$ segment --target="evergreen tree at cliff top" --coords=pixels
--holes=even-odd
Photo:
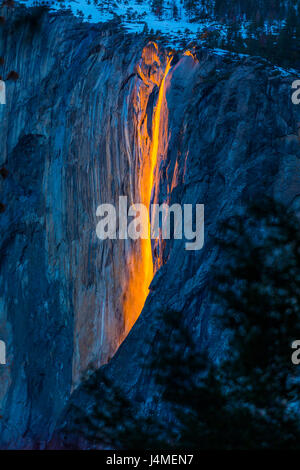
[[[289,448],[300,448],[300,433],[298,405],[299,395],[298,369],[291,361],[293,340],[300,339],[300,240],[299,221],[282,206],[271,201],[252,208],[242,216],[233,217],[223,225],[222,236],[218,242],[223,253],[222,262],[211,277],[212,302],[219,302],[222,311],[216,319],[228,339],[228,346],[225,350],[225,357],[218,365],[211,362],[206,352],[199,350],[198,342],[184,321],[184,312],[165,312],[162,316],[162,327],[158,335],[159,341],[153,346],[149,369],[160,392],[160,400],[164,403],[165,417],[155,411],[149,416],[144,416],[136,405],[125,397],[100,371],[101,387],[97,374],[85,384],[86,391],[94,397],[96,403],[89,414],[77,409],[77,428],[95,444],[117,449],[152,448],[240,449]]]

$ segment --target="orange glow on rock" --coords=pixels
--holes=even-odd
[[[198,62],[197,58],[195,53],[194,53],[190,50],[186,50],[183,55],[186,56],[192,57],[194,61],[194,62]]]
[[[166,149],[167,142],[168,112],[165,96],[165,81],[171,67],[172,57],[168,57],[164,72],[158,52],[158,47],[154,42],[144,48],[141,61],[137,68],[138,79],[133,99],[136,117],[135,127],[138,145],[136,186],[138,187],[140,202],[146,205],[149,214],[152,193],[154,185],[159,183],[158,161]],[[125,335],[127,335],[140,314],[149,293],[149,286],[153,278],[155,269],[153,263],[150,233],[150,216],[148,222],[148,239],[140,239],[135,242],[128,260],[128,266],[129,278],[124,297],[123,307],[125,326]],[[147,108],[149,97],[157,85],[159,89],[157,102],[152,115],[151,137],[148,133]],[[156,269],[161,263],[155,263]]]

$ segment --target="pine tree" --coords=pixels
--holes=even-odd
[[[154,14],[160,18],[161,18],[163,11],[164,4],[164,0],[151,0],[151,7]]]
[[[173,8],[172,6],[173,13],[172,11],[173,17],[174,19],[178,19],[179,11],[178,13],[178,8],[176,3],[177,2],[173,0]]]
[[[299,387],[297,370],[291,360],[291,345],[294,339],[300,338],[300,243],[299,220],[284,206],[272,201],[263,201],[262,203],[249,209],[247,223],[244,215],[233,219],[227,223],[221,245],[228,255],[227,260],[216,277],[218,295],[224,305],[226,314],[221,317],[222,324],[231,332],[230,347],[232,355],[223,365],[223,375],[230,390],[230,402],[239,402],[240,406],[250,411],[250,420],[245,429],[252,427],[249,444],[256,448],[293,448],[299,446],[299,423],[298,414],[294,406],[298,399]]]

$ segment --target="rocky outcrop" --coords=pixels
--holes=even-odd
[[[131,179],[127,149],[132,147],[132,132],[127,124],[130,81],[126,84],[127,77],[134,76],[143,43],[125,35],[114,24],[94,27],[83,25],[68,14],[42,15],[35,29],[25,16],[26,10],[16,10],[1,36],[1,50],[6,51],[4,76],[11,70],[17,70],[20,77],[17,82],[7,82],[7,105],[1,111],[1,164],[8,172],[7,178],[1,180],[1,201],[5,206],[5,212],[1,213],[1,335],[8,347],[7,367],[1,367],[2,446],[16,447],[31,446],[46,441],[60,411],[72,389],[87,368],[98,367],[111,357],[124,337],[125,329],[122,311],[123,294],[126,284],[126,245],[122,242],[101,244],[96,235],[96,208],[102,202],[118,202],[118,195],[130,192]]]
[[[299,162],[300,155],[299,136],[300,109],[291,102],[292,75],[282,73],[259,58],[220,56],[212,52],[199,50],[192,54],[173,53],[168,74],[164,75],[169,57],[163,46],[147,45],[148,38],[127,35],[114,23],[97,26],[82,24],[67,14],[41,16],[37,28],[32,29],[30,21],[16,19],[27,11],[20,8],[8,23],[0,41],[0,49],[6,52],[5,73],[17,69],[20,79],[7,84],[7,103],[1,111],[0,134],[2,143],[1,164],[9,173],[1,181],[1,202],[6,208],[0,215],[1,247],[0,284],[0,336],[8,346],[8,365],[0,366],[1,446],[13,448],[34,447],[43,448],[49,440],[65,405],[66,409],[59,421],[59,428],[71,426],[72,416],[68,411],[67,401],[75,386],[71,401],[85,409],[89,399],[81,391],[80,383],[83,372],[110,362],[105,367],[108,374],[129,395],[147,411],[155,406],[151,376],[143,368],[143,356],[151,353],[151,345],[160,331],[156,313],[162,308],[169,307],[182,311],[203,347],[208,346],[213,358],[223,353],[224,338],[211,320],[214,307],[209,301],[206,280],[211,266],[223,259],[211,240],[217,233],[217,222],[263,194],[273,195],[296,208],[300,207]],[[141,197],[143,185],[141,174],[153,152],[153,120],[159,97],[159,92],[164,76],[163,117],[160,123],[156,171],[152,191],[157,202],[205,204],[205,247],[200,251],[185,251],[185,240],[176,240],[152,246],[156,271],[143,311],[123,343],[128,329],[124,308],[140,245],[127,240],[99,241],[96,236],[96,208],[102,202],[117,203],[120,195],[127,195],[131,202]],[[101,369],[96,373],[101,382]]]

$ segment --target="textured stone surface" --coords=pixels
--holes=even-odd
[[[43,17],[40,28],[32,32],[27,25],[8,24],[8,30],[0,36],[0,55],[5,51],[5,74],[16,69],[20,76],[18,82],[7,82],[7,105],[1,111],[0,133],[1,143],[0,164],[9,170],[8,178],[0,179],[1,198],[6,210],[0,214],[1,252],[0,277],[0,336],[8,345],[8,365],[0,367],[1,447],[45,447],[74,386],[79,384],[82,373],[91,367],[97,368],[112,356],[124,337],[126,328],[122,308],[131,267],[126,264],[132,247],[130,242],[117,241],[101,244],[96,237],[96,207],[102,202],[114,202],[124,194],[134,201],[137,191],[138,154],[136,92],[141,85],[137,70],[145,43],[142,37],[125,36],[115,24],[94,26],[81,24],[67,15]],[[159,325],[155,315],[159,308],[168,306],[182,310],[203,346],[208,345],[214,358],[222,354],[224,339],[210,319],[214,306],[208,301],[206,281],[211,265],[222,258],[212,243],[219,218],[227,216],[260,194],[272,194],[300,208],[299,166],[300,150],[297,125],[300,121],[300,108],[291,103],[292,76],[284,76],[260,59],[222,57],[199,50],[197,62],[190,56],[176,56],[166,80],[168,148],[160,146],[158,183],[156,189],[158,202],[205,203],[205,248],[199,252],[186,252],[183,241],[168,242],[160,251],[165,263],[154,277],[144,310],[130,333],[106,368],[111,377],[132,397],[148,410],[153,406],[154,392],[149,374],[143,368],[143,355],[151,352],[151,344],[159,333]],[[148,96],[147,116],[150,121],[158,93],[154,86]],[[161,79],[167,58],[160,52],[160,69],[155,71],[150,63],[149,74]],[[71,397],[84,410],[89,398],[82,396],[80,386]],[[60,419],[60,427],[73,420],[66,410]],[[101,369],[97,373],[101,382]]]
[[[274,69],[258,59],[244,59],[238,62],[199,54],[199,63],[194,63],[192,57],[183,57],[168,75],[167,101],[169,112],[169,129],[170,135],[167,155],[160,164],[159,202],[205,203],[205,247],[199,252],[186,252],[183,241],[168,242],[163,253],[164,265],[156,274],[151,285],[151,291],[141,315],[128,336],[110,363],[104,368],[108,376],[122,388],[124,392],[148,413],[159,405],[159,399],[148,369],[144,365],[159,334],[160,328],[157,312],[168,307],[182,311],[202,347],[207,347],[215,361],[223,355],[226,338],[212,319],[216,307],[209,300],[207,281],[211,267],[222,262],[222,253],[214,246],[213,239],[218,233],[218,221],[244,209],[247,203],[265,195],[272,195],[295,209],[299,208],[300,179],[299,166],[300,149],[297,128],[300,116],[299,109],[290,103],[290,84],[293,78],[283,78]],[[81,408],[83,415],[93,400],[79,386],[70,400]],[[57,435],[54,445],[60,445],[64,437],[70,445],[86,446],[67,431]],[[61,419],[59,429],[74,430],[73,415],[67,408]],[[96,374],[101,389],[102,368]]]
[[[126,258],[129,247],[123,242],[101,244],[96,236],[96,207],[102,202],[118,202],[118,194],[130,193],[129,163],[126,147],[131,148],[132,133],[127,126],[129,82],[126,89],[125,80],[133,74],[142,49],[133,38],[126,38],[114,25],[93,27],[79,23],[68,15],[43,17],[39,29],[33,31],[27,21],[17,27],[15,19],[20,13],[19,9],[1,36],[1,52],[6,51],[4,77],[11,70],[17,70],[21,78],[16,82],[7,82],[7,105],[1,111],[1,163],[10,173],[5,180],[1,178],[1,202],[7,207],[0,220],[1,240],[1,290],[0,333],[8,347],[8,365],[1,368],[1,413],[3,417],[1,435],[2,446],[20,446],[43,445],[73,386],[88,367],[98,367],[112,356],[124,336],[124,321],[122,313],[123,294],[126,284]]]

